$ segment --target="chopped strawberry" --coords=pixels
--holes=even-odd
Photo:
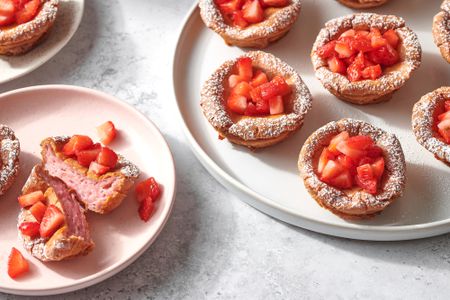
[[[341,132],[337,135],[332,138],[328,147],[328,148],[332,153],[336,155],[340,154],[336,147],[341,141],[345,141],[349,139],[349,133],[346,131],[342,131],[344,132]]]
[[[376,158],[382,156],[383,156],[383,149],[378,146],[374,145],[372,145],[366,149],[366,155],[371,158]]]
[[[143,199],[140,205],[139,210],[139,215],[142,221],[143,220],[145,222],[149,221],[149,220],[152,215],[154,211],[154,205],[153,201],[151,197],[146,197],[148,198]]]
[[[321,174],[321,179],[325,181],[331,180],[331,179],[335,177],[341,173],[345,171],[345,169],[343,166],[336,162],[332,160],[329,160],[325,166],[322,173]]]
[[[365,164],[357,167],[357,174],[360,180],[364,181],[369,180],[371,180],[375,178],[372,168],[373,167],[369,164]]]
[[[135,189],[136,195],[138,202],[143,202],[146,198],[151,197],[152,201],[156,201],[158,200],[161,193],[161,190],[159,185],[153,177],[148,178],[148,179],[141,182],[137,184]]]
[[[232,74],[234,75],[229,76],[228,81],[229,86],[230,88],[234,88],[238,83],[244,81],[244,79],[243,79],[238,75]]]
[[[378,28],[372,27],[370,30],[370,32],[368,36],[370,37],[370,38],[375,36],[376,37],[381,37],[382,35],[381,36],[381,32]]]
[[[343,166],[348,170],[352,172],[356,171],[355,170],[355,164],[353,160],[349,157],[341,154],[337,158],[337,162]]]
[[[3,15],[13,15],[15,12],[15,8],[14,1],[12,0],[1,0],[0,3],[0,14]]]
[[[334,49],[338,54],[339,58],[347,58],[352,56],[355,52],[350,48],[349,44],[342,41],[338,41],[335,46],[335,49]]]
[[[264,20],[264,12],[259,1],[260,0],[247,0],[242,9],[243,15],[244,18],[250,23],[258,23]]]
[[[357,32],[353,29],[350,29],[346,31],[340,35],[339,39],[341,39],[347,37],[354,37],[356,33]]]
[[[260,70],[257,70],[251,82],[251,85],[254,87],[256,87],[268,82],[268,78],[266,74]]]
[[[444,103],[444,106],[446,111],[450,111],[450,100],[446,100]]]
[[[321,58],[326,59],[332,57],[334,57],[336,54],[335,48],[336,44],[336,41],[331,41],[321,47],[317,50],[317,53]]]
[[[243,96],[235,94],[232,94],[228,97],[227,102],[227,107],[232,111],[239,114],[244,114],[245,111],[247,107],[247,100],[245,96]]]
[[[335,56],[333,57],[331,57],[327,62],[330,70],[335,73],[345,74],[346,72],[346,67],[344,62]]]
[[[385,162],[383,157],[379,157],[379,158],[375,160],[375,162],[371,164],[372,169],[374,177],[377,179],[381,179],[382,175],[383,175],[385,166]]]
[[[239,83],[232,89],[232,93],[238,95],[246,97],[246,99],[251,99],[250,93],[252,89],[252,88],[248,82],[244,81],[243,81]]]
[[[374,161],[374,159],[370,157],[366,156],[365,156],[361,158],[360,158],[358,162],[358,166],[366,164],[372,164]]]
[[[375,35],[371,37],[371,47],[375,49],[385,46],[388,44],[388,41],[384,38],[380,36]]]
[[[14,23],[15,17],[14,15],[6,15],[2,13],[0,13],[0,26],[6,26],[11,24]]]
[[[43,202],[39,201],[29,208],[29,211],[39,223],[41,222],[47,208],[47,207]]]
[[[438,120],[441,121],[445,119],[450,119],[450,111],[447,111],[443,113],[438,115]]]
[[[243,15],[242,11],[234,11],[232,15],[233,25],[238,27],[242,29],[247,27],[249,25],[248,23],[243,16]]]
[[[19,229],[22,234],[31,237],[29,238],[34,238],[39,236],[40,234],[40,224],[37,222],[24,222],[19,225]]]
[[[115,126],[112,121],[107,121],[96,128],[99,137],[101,142],[105,145],[107,145],[111,143],[116,137],[117,133]]]
[[[359,52],[352,64],[347,68],[347,76],[350,81],[357,81],[361,79],[362,77],[362,72],[365,66],[366,61],[363,52]]]
[[[361,74],[364,79],[372,79],[374,80],[378,78],[382,75],[382,70],[380,65],[378,64],[376,65],[367,67],[362,70]]]
[[[367,52],[373,50],[371,43],[371,41],[366,38],[362,37],[357,37],[350,41],[350,46],[352,50],[356,51]]]
[[[250,102],[246,108],[244,114],[244,115],[249,116],[255,116],[260,115],[260,114],[257,109],[255,104],[251,102]]]
[[[245,81],[248,81],[252,79],[253,75],[252,59],[249,57],[242,57],[238,59],[236,64],[238,71],[239,76]],[[258,0],[254,0],[256,1]]]
[[[106,173],[111,169],[107,166],[102,165],[94,161],[92,161],[89,166],[89,172],[92,172],[98,175],[102,175]]]
[[[375,64],[379,64],[383,66],[391,66],[395,64],[399,61],[399,55],[398,53],[391,45],[387,44],[387,45],[374,50],[368,53],[369,59],[375,63]]]
[[[374,178],[369,180],[360,180],[362,179],[358,177],[360,176],[355,176],[355,181],[359,187],[360,187],[367,192],[371,194],[376,194],[377,190],[377,179]]]
[[[28,1],[29,0],[13,0],[16,11],[19,10],[21,10]]]
[[[50,237],[64,224],[65,220],[65,218],[63,214],[59,208],[53,205],[49,205],[45,213],[41,223],[40,226],[40,233],[41,237],[45,238],[49,238]]]
[[[92,161],[95,161],[102,148],[101,144],[97,143],[85,150],[80,151],[76,151],[76,155],[78,163],[83,166],[85,167],[89,167]]]
[[[21,207],[23,207],[23,208],[31,206],[40,201],[44,201],[45,199],[44,195],[42,191],[37,191],[27,194],[23,195],[19,197],[18,196],[18,201]]]
[[[268,100],[276,96],[284,96],[290,93],[291,92],[291,88],[290,87],[282,76],[275,76],[271,81],[267,83],[260,86],[261,90],[261,95],[263,99]]]
[[[231,0],[229,1],[216,1],[216,5],[217,3],[219,7],[219,9],[223,14],[227,15],[231,14],[236,11],[240,10],[242,5],[242,0]]]
[[[277,96],[272,98],[271,98],[268,100],[270,109],[270,114],[273,115],[278,114],[282,114],[284,111],[284,105],[282,96]]]
[[[338,188],[344,189],[348,189],[352,187],[353,186],[353,182],[352,177],[350,171],[346,170],[334,178],[333,178],[328,182],[332,185]]]
[[[362,135],[358,135],[356,136],[350,137],[346,142],[349,147],[356,149],[366,150],[371,146],[374,144],[373,139],[369,136]]]
[[[116,165],[118,160],[118,156],[117,155],[114,151],[107,147],[103,147],[99,153],[97,157],[96,162],[100,164],[101,165],[106,166],[110,168],[114,168]]]
[[[257,114],[261,115],[270,114],[270,107],[269,100],[259,99],[255,104]]]
[[[357,161],[365,155],[365,151],[361,150],[358,148],[349,147],[348,140],[347,141],[343,141],[337,144],[336,149],[345,155],[349,157],[355,161]]]
[[[444,119],[444,120],[438,123],[437,128],[438,126],[438,131],[444,140],[445,142],[450,144],[450,119]]]
[[[335,159],[335,155],[332,153],[326,148],[324,148],[319,159],[317,171],[321,174],[323,171],[329,160],[333,160]]]
[[[259,102],[263,100],[262,95],[262,87],[269,83],[265,83],[267,84],[263,84],[257,87],[252,89],[250,93],[251,99],[254,103],[255,103]]]
[[[387,40],[386,41],[393,47],[396,48],[398,45],[399,41],[399,37],[397,33],[393,29],[389,29],[383,34],[383,38]]]
[[[16,21],[18,24],[22,24],[31,21],[36,15],[41,4],[41,0],[31,0],[25,4],[22,10],[16,12]]]
[[[289,0],[261,0],[261,1],[265,6],[270,7],[283,7],[288,5],[289,4]]]
[[[81,135],[75,135],[70,138],[70,139],[63,147],[62,151],[64,155],[69,156],[73,156],[76,152],[77,151],[81,151],[90,148],[93,144],[93,142],[91,138],[87,136]]]
[[[8,275],[13,279],[14,279],[21,276],[25,274],[29,271],[29,264],[20,252],[20,251],[13,247],[9,256],[8,261]]]

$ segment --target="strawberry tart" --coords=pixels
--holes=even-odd
[[[382,5],[388,2],[388,0],[337,0],[341,3],[351,8],[359,9],[363,9],[381,6]]]
[[[220,35],[228,45],[233,45],[243,47],[263,48],[284,36],[291,28],[297,19],[300,12],[301,4],[300,0],[200,0],[199,4],[201,17],[206,25]]]
[[[364,122],[351,119],[343,119],[338,121],[328,123],[313,133],[306,141],[300,153],[298,165],[301,176],[308,191],[320,206],[345,219],[361,219],[373,216],[383,210],[397,198],[402,195],[405,185],[405,161],[401,145],[395,136]]]
[[[325,27],[320,32],[314,44],[311,55],[312,61],[317,77],[322,83],[326,89],[339,98],[357,104],[369,104],[388,100],[396,90],[400,89],[410,77],[412,72],[420,66],[422,50],[416,34],[406,26],[403,19],[392,15],[380,15],[369,13],[360,13],[334,19],[326,23]]]
[[[450,165],[450,87],[442,87],[425,95],[414,105],[412,117],[412,128],[418,142],[429,151],[434,154],[436,158]]]
[[[434,42],[438,46],[442,56],[450,64],[450,0],[445,0],[441,6],[441,11],[434,17],[432,30]]]
[[[306,113],[311,109],[312,97],[307,87],[294,69],[271,54],[260,51],[253,51],[245,54],[235,59],[227,61],[216,70],[203,85],[200,104],[204,115],[209,122],[218,132],[220,138],[227,138],[230,142],[248,147],[252,149],[266,147],[280,142],[302,127]]]
[[[20,145],[19,141],[16,137],[12,129],[6,125],[0,124],[0,196],[4,194],[11,186],[16,178],[19,172],[19,165]]]
[[[41,40],[54,24],[58,10],[58,0],[0,0],[0,54],[5,55],[17,55],[22,54],[30,50]]]

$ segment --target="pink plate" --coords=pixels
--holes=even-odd
[[[175,186],[175,175],[174,164],[169,147],[156,126],[133,108],[113,97],[97,91],[78,87],[57,85],[31,87],[17,90],[0,95],[0,121],[14,130],[21,143],[20,174],[13,186],[0,200],[0,226],[1,230],[0,255],[0,291],[13,294],[28,295],[46,295],[63,293],[83,288],[99,282],[119,272],[135,260],[150,246],[162,229],[168,219],[174,202]],[[108,215],[97,215],[89,212],[87,216],[96,247],[93,252],[86,256],[63,262],[45,264],[31,257],[23,248],[18,238],[16,220],[19,210],[16,198],[33,165],[39,161],[40,142],[44,137],[60,135],[86,134],[96,139],[95,127],[107,120],[113,121],[119,131],[118,138],[110,145],[113,149],[127,157],[141,169],[141,180],[153,175],[163,186],[163,193],[155,213],[147,224],[138,218],[138,206],[132,191],[120,207]],[[30,262],[30,273],[16,281],[7,276],[7,259],[12,246],[19,249]]]

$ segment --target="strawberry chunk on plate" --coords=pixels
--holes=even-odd
[[[47,208],[47,207],[43,202],[39,201],[29,208],[29,210],[30,212],[39,223],[42,221],[44,215]]]
[[[13,279],[17,278],[25,274],[29,271],[29,265],[27,261],[20,252],[20,251],[13,247],[9,256],[8,261],[8,275]]]
[[[159,185],[154,178],[155,177],[151,177],[137,184],[135,189],[136,195],[138,202],[142,202],[145,198],[151,197],[154,201],[158,200],[161,193],[161,190]]]
[[[117,155],[114,151],[107,147],[102,147],[101,151],[98,154],[96,161],[99,164],[110,168],[114,168],[116,165],[118,160],[118,156]]]
[[[140,205],[139,210],[138,210],[140,218],[145,222],[148,222],[154,211],[155,206],[151,197],[144,198]]]
[[[117,132],[115,126],[112,121],[107,121],[96,128],[100,140],[104,145],[108,145],[109,144],[116,138]]]
[[[30,1],[26,3],[22,9],[20,11],[16,12],[16,21],[18,24],[22,24],[31,21],[36,15],[41,4],[40,0],[30,0]]]
[[[65,218],[63,214],[59,208],[53,205],[49,205],[47,208],[41,223],[40,226],[40,236],[44,238],[48,238],[52,236],[64,223],[65,222]]]
[[[44,201],[45,199],[44,195],[42,191],[35,191],[18,197],[18,201],[21,207],[23,207],[23,208],[31,206],[40,201]]]

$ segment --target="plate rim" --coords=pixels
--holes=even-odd
[[[297,213],[256,192],[248,187],[219,167],[197,142],[190,130],[184,117],[179,104],[182,97],[177,97],[178,93],[176,71],[178,58],[180,55],[180,46],[183,41],[184,34],[189,30],[187,25],[194,16],[194,14],[199,14],[199,9],[197,3],[194,3],[182,22],[179,28],[172,56],[171,77],[173,89],[173,96],[180,124],[185,135],[195,155],[206,169],[223,185],[233,193],[237,193],[243,196],[243,201],[266,214],[287,223],[313,231],[329,235],[360,240],[381,241],[393,241],[417,239],[439,235],[450,232],[450,218],[443,220],[419,224],[405,225],[398,226],[386,225],[379,226],[373,225],[361,225],[352,223],[340,224],[335,224],[325,221],[320,221],[311,217]],[[293,218],[299,220],[293,222]],[[255,205],[259,202],[260,206]]]
[[[176,174],[176,167],[172,152],[169,145],[158,127],[148,118],[141,112],[129,104],[116,97],[99,90],[73,85],[55,84],[49,85],[36,85],[17,89],[0,94],[0,105],[5,97],[20,93],[46,90],[64,90],[72,92],[81,92],[95,94],[107,101],[110,101],[136,113],[141,120],[154,129],[156,133],[160,135],[162,145],[168,153],[168,157],[172,166],[170,170],[173,180],[173,190],[172,194],[169,198],[170,202],[167,212],[154,235],[141,248],[122,263],[117,263],[101,271],[84,278],[77,280],[73,283],[68,285],[53,288],[31,289],[19,289],[3,287],[0,282],[0,292],[9,294],[27,296],[43,296],[56,295],[76,291],[99,283],[119,273],[138,259],[155,241],[165,227],[172,213],[176,198],[177,185]]]
[[[27,69],[24,71],[13,76],[0,81],[0,85],[1,84],[7,83],[24,76],[34,71],[46,63],[60,52],[72,39],[75,34],[78,30],[84,15],[85,7],[85,0],[78,0],[81,6],[79,17],[75,20],[74,25],[75,25],[75,29],[65,42],[55,47],[53,52],[49,52],[52,54],[48,56],[48,57],[32,67]]]

